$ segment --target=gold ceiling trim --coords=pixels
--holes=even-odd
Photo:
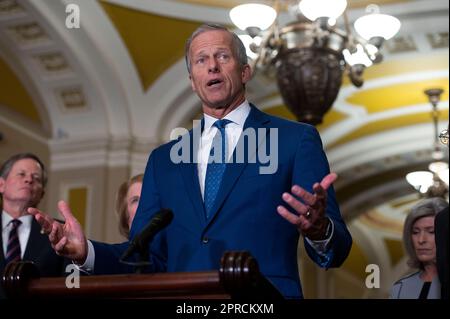
[[[120,35],[133,61],[140,78],[144,92],[170,67],[184,57],[184,46],[187,39],[191,34],[201,23],[165,17],[119,6],[104,2],[99,2],[115,27]],[[185,77],[189,76],[186,72]]]
[[[317,126],[317,128],[319,131],[323,130],[332,125],[347,118],[349,116],[345,114],[336,110],[332,109],[325,115],[323,123]],[[275,105],[277,106],[272,106],[263,110],[270,114],[293,121],[297,121],[294,114],[284,105]]]
[[[392,218],[387,217],[382,213],[377,210],[373,210],[361,215],[359,219],[362,223],[372,228],[377,228],[382,230],[386,230],[392,232],[396,234],[401,234],[403,229],[403,219],[402,221]]]
[[[364,106],[369,114],[384,112],[389,110],[407,107],[415,105],[428,103],[428,98],[423,92],[427,89],[434,87],[439,87],[444,89],[444,92],[441,97],[441,101],[447,101],[449,97],[448,92],[449,88],[448,77],[442,77],[444,78],[439,78],[414,82],[401,83],[397,84],[359,91],[357,91],[346,99],[347,102],[354,105]]]
[[[396,59],[392,59],[379,64],[373,65],[364,71],[364,77],[366,82],[373,79],[377,79],[385,77],[395,76],[409,74],[413,74],[417,72],[431,71],[448,70],[449,66],[449,60],[448,51],[444,52],[426,54],[422,56],[414,55],[409,58]],[[343,87],[347,85],[351,86],[351,84],[347,77],[343,77]]]
[[[27,90],[23,85],[21,81],[4,60],[0,57],[0,104],[20,114],[35,123],[42,125],[42,122],[37,108]]]
[[[359,279],[364,280],[368,274],[365,272],[366,266],[370,263],[363,249],[355,242],[353,242],[351,250],[347,258],[340,268],[342,268],[354,275]]]
[[[342,137],[335,142],[331,144],[326,148],[329,150],[333,148],[350,142],[357,139],[382,132],[397,129],[403,127],[414,125],[422,123],[431,123],[430,112],[424,112],[420,113],[397,116],[369,123],[361,127]],[[449,117],[448,112],[443,111],[441,114],[440,120],[448,120]]]
[[[394,266],[399,263],[402,259],[404,255],[404,253],[403,242],[400,240],[396,240],[388,238],[384,238],[384,242],[389,254],[391,262],[391,266]]]

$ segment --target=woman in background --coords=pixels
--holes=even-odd
[[[423,200],[414,206],[405,221],[403,235],[403,239],[406,251],[409,257],[408,265],[418,271],[401,279],[394,284],[392,288],[390,298],[397,299],[440,299],[440,283],[437,275],[436,256],[436,250],[434,230],[434,222],[436,214],[449,205],[443,198],[432,198]]]
[[[116,212],[119,218],[119,230],[122,235],[127,238],[129,237],[129,231],[131,227],[132,222],[136,212],[140,198],[142,186],[143,174],[139,174],[134,176],[127,181],[121,184],[118,190],[116,198]]]

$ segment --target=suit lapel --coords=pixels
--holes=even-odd
[[[41,227],[33,218],[32,220],[30,233],[25,250],[25,252],[23,256],[23,260],[35,260],[47,242],[47,236],[40,234]],[[0,236],[0,243],[1,247],[0,256],[0,265],[3,265],[5,259],[3,249],[3,243],[2,236]],[[0,225],[2,230],[2,226],[3,227],[1,219],[1,213],[0,215]]]
[[[42,251],[42,247],[45,246],[48,241],[47,236],[40,234],[41,229],[40,225],[36,222],[34,218],[32,220],[30,233],[29,237],[23,257],[23,260],[34,260],[38,257],[40,252]]]
[[[218,212],[226,199],[229,195],[238,179],[249,162],[247,160],[256,154],[248,154],[244,163],[235,163],[227,164],[223,179],[214,204],[211,210],[210,217],[208,220],[208,226],[213,221],[215,216]],[[270,119],[267,115],[260,111],[253,105],[251,105],[251,110],[249,116],[245,122],[243,130],[250,129],[248,128],[254,129],[257,136],[258,134],[258,128],[265,128]],[[243,142],[243,134],[241,134],[238,144]],[[236,158],[236,148],[233,154],[233,158]],[[256,153],[259,145],[256,146],[255,151]],[[245,150],[246,154],[248,149],[246,146]],[[258,143],[258,136],[256,139],[257,143]]]
[[[193,140],[196,138],[193,134],[192,129],[189,134],[190,134],[190,163],[181,163],[178,165],[185,185],[186,190],[191,201],[193,205],[195,213],[201,222],[202,226],[206,223],[206,215],[203,203],[203,201],[200,189],[198,174],[197,164],[195,159],[197,155],[196,152],[199,148],[194,147],[194,143],[197,143]],[[203,121],[202,126],[203,128]]]
[[[0,235],[0,269],[2,269],[1,267],[3,264],[5,259],[4,255],[3,246],[3,242],[2,235]],[[2,218],[1,205],[0,207],[0,228],[1,232],[3,229]]]

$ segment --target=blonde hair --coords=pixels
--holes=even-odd
[[[410,267],[418,269],[423,269],[422,263],[418,259],[414,247],[412,240],[412,231],[414,223],[419,219],[423,217],[429,217],[427,216],[435,217],[437,213],[449,206],[448,203],[443,199],[439,197],[427,199],[421,201],[412,207],[411,211],[407,217],[404,224],[403,235],[403,241],[405,248],[407,254],[409,258],[408,262],[407,262]]]
[[[139,174],[132,177],[127,181],[124,182],[120,185],[116,195],[115,205],[116,213],[119,219],[119,230],[122,235],[127,238],[129,237],[129,226],[128,224],[129,216],[127,208],[127,203],[126,198],[129,188],[134,184],[139,182],[142,183],[143,179],[143,174]]]
[[[232,42],[234,53],[237,59],[241,66],[248,65],[248,59],[245,46],[242,41],[237,34],[228,30],[225,26],[218,24],[203,24],[194,31],[190,37],[186,42],[185,47],[185,61],[188,72],[191,74],[191,69],[190,52],[192,41],[199,35],[205,32],[212,31],[224,31],[228,33],[232,36]]]

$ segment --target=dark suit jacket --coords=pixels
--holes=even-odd
[[[441,284],[441,299],[448,299],[449,287],[449,269],[450,265],[449,256],[449,226],[450,222],[449,217],[449,208],[447,208],[438,213],[435,218],[435,232],[436,250],[436,254],[438,273]]]
[[[228,164],[210,217],[206,219],[198,178],[197,164],[191,160],[197,154],[190,152],[191,163],[173,163],[170,153],[177,149],[177,140],[163,145],[153,151],[147,165],[139,207],[131,229],[130,238],[136,236],[160,208],[169,208],[175,213],[171,224],[156,236],[151,246],[152,271],[194,271],[217,270],[225,250],[247,250],[257,259],[261,271],[279,290],[284,296],[298,298],[302,296],[297,261],[298,229],[277,214],[277,206],[284,203],[281,198],[282,192],[288,192],[294,183],[310,191],[313,185],[329,173],[329,167],[318,132],[313,126],[285,120],[268,115],[253,107],[245,123],[244,128],[264,129],[257,132],[258,148],[246,153],[250,157],[243,163]],[[333,188],[328,190],[327,215],[334,222],[334,232],[330,248],[325,255],[318,254],[305,240],[305,247],[311,259],[323,268],[340,266],[347,256],[351,247],[352,239],[341,217]],[[95,273],[111,273],[131,271],[117,261],[129,243],[110,245],[95,242]],[[251,157],[261,151],[268,155],[273,142],[278,144],[277,156],[278,168],[274,174],[260,174],[260,167],[269,166],[262,161],[252,162]],[[192,131],[185,137],[190,137],[188,145],[194,140]],[[245,150],[251,149],[246,145]]]
[[[41,226],[33,219],[32,221],[30,234],[23,258],[24,261],[33,261],[36,265],[39,271],[41,277],[55,277],[64,275],[65,266],[68,262],[67,260],[57,255],[52,248],[47,235],[41,234]],[[0,248],[0,273],[3,274],[5,266],[5,260],[3,248]],[[4,297],[4,293],[0,284],[0,298]],[[0,246],[3,247],[2,236],[0,236]],[[0,214],[0,229],[3,228],[1,220],[1,211]]]

